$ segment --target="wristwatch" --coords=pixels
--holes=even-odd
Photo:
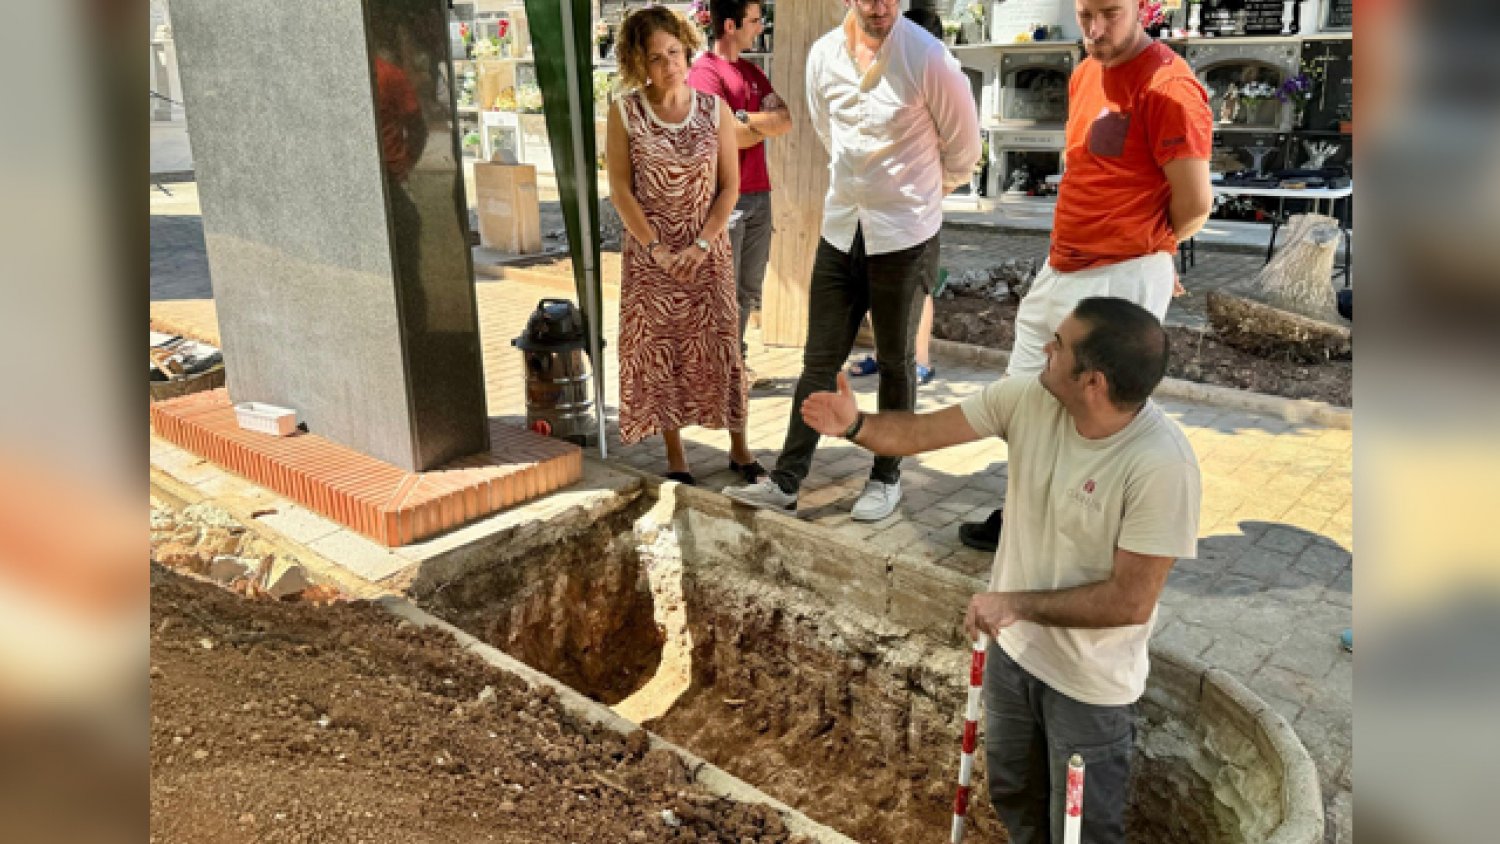
[[[734,112],[733,115],[735,119],[743,124],[748,125],[748,119],[749,115],[747,111],[743,109],[739,109]]]
[[[709,241],[701,237],[695,240],[694,245],[706,253],[711,251],[711,245]]]

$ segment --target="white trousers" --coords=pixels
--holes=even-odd
[[[1083,298],[1098,296],[1123,298],[1142,306],[1162,321],[1171,302],[1176,279],[1176,271],[1172,255],[1163,251],[1119,263],[1068,273],[1056,271],[1049,262],[1039,272],[1026,296],[1020,303],[1015,322],[1015,338],[1006,375],[1037,375],[1045,368],[1046,358],[1043,350],[1061,322]]]

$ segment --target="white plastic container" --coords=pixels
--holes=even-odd
[[[237,422],[242,429],[279,436],[287,436],[296,431],[298,424],[296,410],[257,402],[247,402],[234,405]]]

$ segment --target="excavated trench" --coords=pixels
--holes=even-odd
[[[861,842],[947,841],[958,758],[966,653],[953,638],[897,625],[789,578],[779,564],[796,565],[798,549],[772,547],[741,519],[666,511],[644,499],[577,531],[571,538],[486,564],[416,598],[429,610],[635,720],[817,820]],[[1290,811],[1282,788],[1287,761],[1234,700],[1200,698],[1206,685],[1201,670],[1158,661],[1161,679],[1143,700],[1129,829],[1132,842],[1229,842],[1266,840]],[[972,841],[1008,840],[987,799],[977,798],[971,806]],[[982,759],[975,791],[984,789]]]

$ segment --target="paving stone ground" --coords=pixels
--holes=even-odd
[[[1233,673],[1292,723],[1318,765],[1330,814],[1329,841],[1353,841],[1349,794],[1352,790],[1352,657],[1339,649],[1338,634],[1352,624],[1352,431],[1289,423],[1276,418],[1169,399],[1160,404],[1186,431],[1202,465],[1204,494],[1198,559],[1179,561],[1166,586],[1156,636]],[[1006,447],[995,439],[908,459],[903,466],[904,503],[895,515],[873,525],[853,522],[847,514],[869,471],[870,457],[852,444],[829,440],[820,448],[802,496],[800,515],[843,535],[899,548],[978,579],[988,575],[990,557],[963,547],[956,536],[959,523],[981,519],[1004,499]],[[504,280],[477,284],[489,408],[492,415],[521,417],[525,412],[520,353],[510,346],[538,299],[557,293],[555,288]],[[218,333],[212,300],[203,297],[207,281],[172,274],[194,272],[193,242],[180,225],[160,228],[153,216],[153,318],[211,337]],[[751,364],[764,381],[751,395],[749,444],[767,466],[773,461],[785,430],[801,356],[798,349],[765,347],[753,342]],[[941,378],[919,392],[919,410],[937,409],[976,393],[999,373],[940,360]],[[737,480],[727,469],[727,434],[690,428],[684,435],[691,464],[701,484],[714,489]],[[610,428],[609,457],[649,472],[664,471],[664,450],[659,438],[623,448]],[[1260,262],[1252,256],[1200,253],[1196,272],[1229,278]],[[995,234],[984,248],[995,253],[1034,247],[1035,236]],[[616,348],[618,308],[609,300],[604,322],[609,351]],[[854,379],[863,406],[875,407],[875,378]],[[613,353],[605,353],[610,396],[617,394]]]

